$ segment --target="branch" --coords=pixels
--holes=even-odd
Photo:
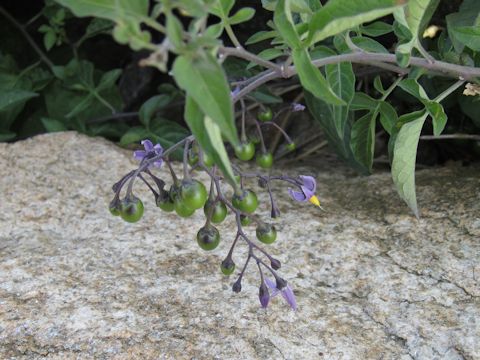
[[[443,135],[437,135],[439,136],[431,135],[426,135],[420,136],[420,140],[442,140],[461,139],[472,140],[476,140],[480,141],[480,135],[468,134],[447,134]]]
[[[458,65],[440,61],[431,62],[423,58],[415,57],[411,57],[410,62],[411,65],[420,67],[447,77],[451,77],[462,80],[472,80],[477,77],[480,77],[480,68],[471,67]],[[382,63],[382,67],[389,64],[397,64],[395,54],[386,54],[363,52],[356,52],[354,53],[342,54],[319,59],[312,62],[316,67],[321,67],[330,64],[334,64],[344,62],[350,62],[378,66]],[[242,97],[254,90],[265,83],[275,79],[285,77],[286,73],[290,77],[298,73],[294,65],[288,67],[285,72],[280,72],[270,69],[259,74],[254,81],[250,82],[233,97],[233,101],[236,102]],[[245,58],[247,52],[242,49],[236,49],[229,53],[234,56]],[[403,75],[406,69],[390,66],[389,69]]]
[[[0,14],[1,14],[16,27],[25,38],[31,46],[35,52],[39,55],[40,59],[51,69],[53,69],[54,65],[50,60],[37,45],[32,38],[25,29],[25,27],[18,22],[15,18],[2,7],[0,7]]]

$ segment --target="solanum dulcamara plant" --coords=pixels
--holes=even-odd
[[[277,79],[297,77],[305,93],[305,104],[291,104],[280,111],[300,111],[307,108],[318,121],[338,154],[361,172],[369,173],[372,168],[376,122],[390,135],[389,149],[393,179],[399,194],[418,217],[414,176],[416,152],[421,130],[428,118],[432,123],[435,136],[443,132],[448,118],[440,102],[461,86],[478,87],[480,75],[480,34],[478,30],[479,1],[464,0],[459,12],[447,16],[447,27],[439,38],[441,51],[431,52],[424,48],[423,39],[439,0],[262,0],[263,7],[272,12],[272,20],[267,23],[269,30],[257,32],[243,44],[236,37],[235,26],[254,18],[255,10],[248,7],[238,8],[242,1],[222,0],[55,0],[78,16],[93,16],[114,21],[113,37],[117,42],[128,45],[134,50],[147,50],[151,53],[140,62],[140,66],[152,66],[170,74],[185,93],[184,117],[192,135],[167,149],[146,139],[142,143],[145,149],[134,152],[140,166],[127,174],[113,186],[114,197],[110,205],[111,212],[130,222],[138,221],[143,215],[143,202],[133,193],[135,181],[145,183],[150,189],[159,208],[166,212],[175,211],[180,217],[188,217],[202,207],[207,221],[197,232],[197,244],[206,251],[214,250],[220,242],[220,234],[215,224],[222,222],[229,211],[235,218],[237,226],[229,251],[219,267],[225,275],[232,275],[240,264],[232,289],[235,293],[241,291],[243,277],[249,263],[255,265],[259,275],[258,297],[262,307],[267,307],[272,296],[281,294],[292,309],[297,307],[292,288],[278,272],[282,264],[264,248],[276,240],[277,232],[274,224],[254,214],[258,204],[257,194],[245,185],[246,178],[256,178],[269,195],[272,219],[280,214],[270,187],[273,181],[284,181],[293,201],[320,204],[316,195],[316,180],[307,174],[291,177],[272,173],[272,154],[266,150],[262,134],[268,127],[281,131],[290,150],[296,146],[289,136],[272,121],[272,110],[262,105],[253,120],[257,129],[256,140],[246,137],[245,124],[249,106],[259,101],[252,95],[261,86]],[[385,88],[378,76],[373,85],[381,96],[377,99],[356,90],[353,66],[357,62],[397,73],[399,77]],[[420,105],[419,110],[399,115],[387,99],[397,87],[416,97]],[[251,77],[227,77],[224,67],[225,61],[231,57],[245,60],[245,67],[258,69]],[[423,76],[441,76],[451,81],[435,94],[427,94],[418,81]],[[249,161],[255,156],[260,172],[246,173],[228,159],[227,142],[240,160]],[[169,154],[183,148],[183,175],[176,174],[171,165]],[[390,52],[374,38],[392,32],[398,38],[394,52]],[[240,242],[248,247],[246,259],[240,263],[233,255]],[[167,181],[155,176],[155,167],[168,166],[172,178]],[[209,189],[194,177],[194,170],[204,170],[210,177]],[[249,45],[268,40],[270,47],[257,54],[249,50]],[[462,60],[456,63],[445,61],[453,53],[461,53]],[[252,239],[244,229],[254,224],[257,241]],[[393,24],[379,20],[393,15]],[[226,196],[225,186],[231,187],[232,196]]]

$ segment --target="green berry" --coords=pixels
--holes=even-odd
[[[186,206],[190,208],[195,210],[200,208],[204,206],[206,201],[208,197],[207,191],[204,185],[200,181],[196,180],[184,180],[181,185],[180,190],[180,196]]]
[[[236,194],[235,193],[232,199],[232,203],[234,207],[246,213],[253,213],[256,209],[258,205],[258,202],[256,194],[253,191],[249,190],[243,190],[241,194],[240,195]]]
[[[174,209],[177,214],[181,217],[186,218],[190,217],[195,211],[196,210],[189,207],[183,202],[181,198],[177,197],[174,202]]]
[[[213,212],[211,216],[211,222],[216,224],[221,222],[226,218],[227,214],[227,209],[226,205],[222,202],[221,201],[217,201],[214,205],[210,202],[207,202],[204,207],[204,213],[207,217],[208,216],[213,205]]]
[[[242,142],[240,145],[235,148],[235,153],[238,159],[242,160],[243,161],[248,161],[252,159],[255,154],[255,147],[253,143],[251,142]]]
[[[271,168],[273,164],[273,158],[272,154],[267,152],[268,153],[263,153],[259,155],[257,155],[256,162],[259,167],[266,169]]]
[[[231,258],[227,258],[221,262],[221,270],[224,275],[228,276],[232,274],[235,270],[235,264]]]
[[[289,151],[294,151],[296,148],[296,144],[294,142],[290,142],[292,143],[288,143],[286,146],[286,149]]]
[[[144,208],[142,201],[138,197],[133,196],[133,197],[122,200],[120,207],[120,215],[123,220],[133,223],[138,221],[143,216]]]
[[[210,225],[206,225],[199,230],[197,234],[197,242],[200,247],[204,250],[209,251],[215,249],[218,245],[220,241],[220,235],[218,231],[214,226]]]
[[[120,216],[120,208],[121,204],[119,200],[117,199],[115,199],[111,201],[109,205],[109,209],[110,213],[114,216]]]
[[[274,242],[276,240],[277,234],[276,230],[274,226],[270,224],[263,224],[258,226],[257,225],[256,234],[257,238],[262,242],[266,244],[270,244]]]
[[[262,111],[261,111],[257,114],[258,120],[262,121],[263,122],[267,122],[272,120],[273,114],[271,108],[267,107]]]
[[[162,191],[159,195],[156,200],[156,205],[161,209],[166,212],[172,212],[174,209],[174,202],[171,198],[169,193],[165,191]]]

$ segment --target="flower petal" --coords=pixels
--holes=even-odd
[[[146,140],[142,140],[141,143],[144,146],[145,150],[145,151],[149,152],[153,150],[153,145],[151,141],[147,139]]]
[[[276,283],[268,278],[265,277],[265,282],[267,285],[271,290],[270,297],[273,297],[277,295],[280,291],[277,289],[276,284]]]
[[[308,200],[305,194],[302,192],[295,191],[289,188],[288,191],[290,195],[293,199],[297,201],[304,202]]]
[[[163,153],[163,149],[161,145],[160,144],[156,144],[153,148],[154,150],[157,155],[161,155]]]
[[[162,165],[163,163],[163,159],[162,161],[161,159],[156,161],[152,164],[156,167],[159,167],[159,169]]]
[[[299,177],[302,181],[303,182],[303,186],[301,187],[304,187],[314,193],[315,193],[316,187],[316,179],[311,176],[304,176],[300,175]]]
[[[146,156],[146,152],[143,150],[136,150],[138,151],[134,151],[133,155],[135,159],[141,161]]]
[[[284,290],[281,291],[283,297],[287,302],[293,310],[296,310],[297,309],[297,305],[295,296],[291,288],[287,283],[287,285]]]

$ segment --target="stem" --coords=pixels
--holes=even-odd
[[[423,58],[417,57],[411,57],[410,62],[411,66],[417,66],[444,76],[457,78],[463,80],[472,80],[480,76],[480,68],[458,65],[440,61],[431,62]],[[342,54],[315,60],[312,63],[317,67],[344,62],[360,63],[370,65],[377,63],[387,63],[396,64],[396,58],[394,54],[387,54],[363,52]],[[232,99],[234,103],[244,96],[265,83],[275,79],[283,77],[282,74],[270,69],[259,74],[254,81],[250,82],[237,94]],[[290,76],[297,74],[296,66],[290,66],[286,72]],[[401,74],[404,74],[403,69]]]
[[[233,56],[247,60],[254,63],[273,70],[280,72],[282,67],[270,61],[262,59],[256,55],[245,50],[240,46],[236,48],[226,47],[220,47],[219,53],[225,56],[225,57],[229,56]]]
[[[439,136],[431,135],[424,135],[420,136],[420,140],[445,140],[458,139],[475,140],[480,141],[480,135],[468,134],[445,134],[443,135],[437,135]]]
[[[35,52],[39,55],[40,59],[53,71],[54,64],[50,60],[37,45],[32,38],[25,29],[25,27],[18,22],[17,22],[15,18],[2,7],[0,5],[0,13],[17,28],[31,46]]]
[[[226,31],[228,36],[236,48],[241,49],[242,49],[242,46],[234,33],[230,25],[227,21],[223,21],[225,28]]]
[[[465,82],[464,80],[459,80],[453,84],[448,88],[436,97],[433,101],[440,102],[447,97]]]

